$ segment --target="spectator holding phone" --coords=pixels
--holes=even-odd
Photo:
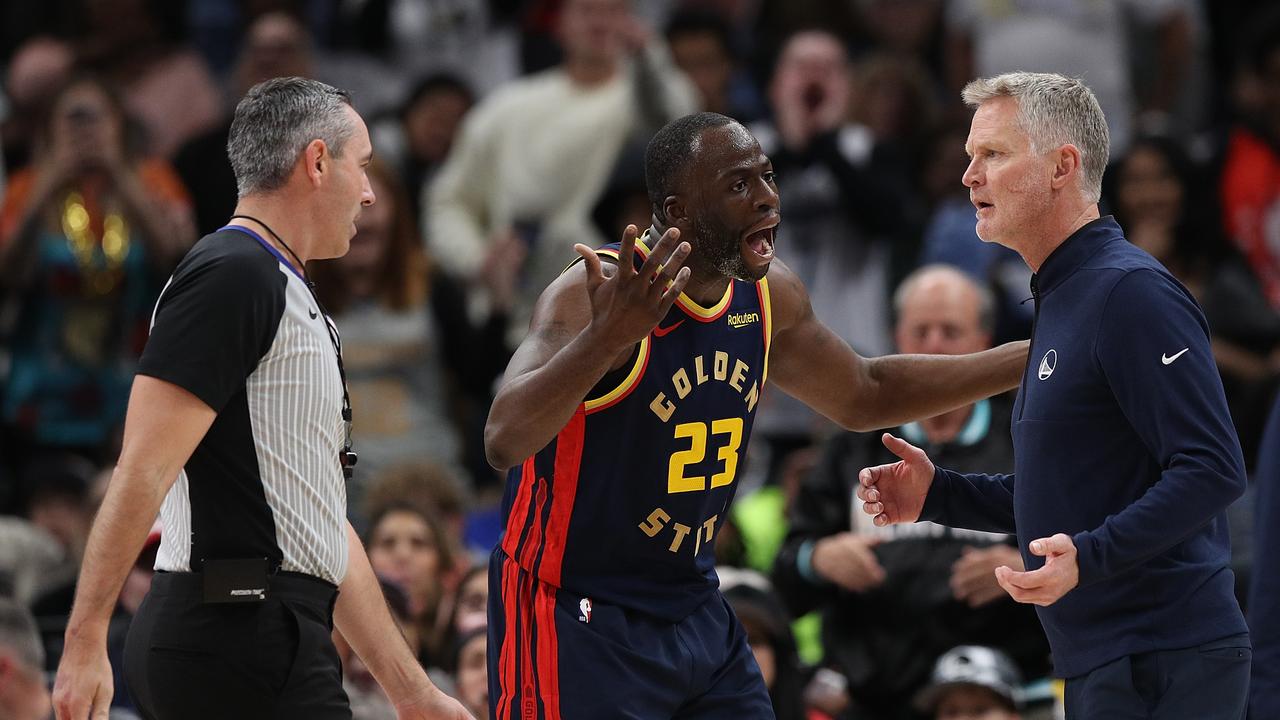
[[[76,450],[98,461],[123,415],[133,366],[145,340],[150,311],[165,276],[195,237],[189,196],[167,162],[139,158],[126,140],[128,122],[120,99],[108,85],[91,77],[75,77],[56,94],[47,124],[41,129],[32,167],[14,174],[0,212],[0,285],[17,301],[17,317],[12,336],[12,367],[2,407],[3,425],[25,455],[52,449]]]

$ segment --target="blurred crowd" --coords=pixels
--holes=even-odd
[[[784,211],[776,253],[807,283],[816,314],[861,353],[965,353],[1030,334],[1029,269],[1013,252],[979,241],[962,175],[969,115],[957,93],[968,79],[1018,69],[1080,76],[1096,93],[1110,124],[1112,155],[1102,202],[1134,242],[1164,263],[1203,304],[1232,413],[1250,468],[1280,379],[1280,7],[1262,0],[101,0],[0,3],[0,598],[0,717],[47,717],[46,672],[55,668],[87,533],[116,455],[134,365],[145,342],[153,305],[169,274],[195,240],[225,224],[237,197],[225,149],[232,107],[249,86],[278,75],[311,76],[349,90],[371,129],[376,158],[368,174],[379,201],[361,215],[348,256],[309,267],[342,333],[361,461],[349,489],[351,513],[396,616],[425,666],[480,718],[486,717],[486,557],[496,541],[502,476],[484,463],[481,433],[493,391],[541,290],[574,258],[572,244],[614,241],[627,224],[650,224],[642,161],[646,140],[668,120],[705,108],[747,123],[775,164]],[[1013,603],[994,582],[992,568],[1021,562],[1011,538],[921,524],[890,529],[867,526],[851,495],[857,469],[889,460],[876,435],[847,434],[775,390],[764,395],[729,531],[717,540],[722,582],[749,635],[781,720],[1052,717],[1055,704],[1047,646],[1031,608]],[[1008,398],[997,398],[894,430],[951,468],[1012,469]],[[154,532],[125,585],[109,637],[117,661],[129,619],[147,590],[160,531]],[[395,717],[376,685],[347,648],[345,681],[358,719]],[[1234,512],[1235,566],[1243,600],[1250,573],[1250,495]],[[131,718],[128,688],[117,677],[116,713]]]

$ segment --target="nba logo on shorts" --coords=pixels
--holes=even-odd
[[[579,621],[582,622],[589,623],[591,619],[592,605],[590,598],[582,598],[579,603],[580,611]]]

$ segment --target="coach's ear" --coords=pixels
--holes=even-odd
[[[1076,145],[1068,143],[1058,148],[1055,155],[1054,171],[1051,180],[1051,187],[1055,190],[1059,190],[1082,173],[1082,153]]]

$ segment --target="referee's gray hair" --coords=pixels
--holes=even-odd
[[[895,322],[901,318],[903,309],[909,296],[926,277],[936,275],[953,278],[971,289],[977,297],[978,324],[980,329],[990,334],[995,330],[995,298],[990,288],[976,280],[955,266],[943,263],[933,263],[919,268],[910,273],[897,287],[892,298]]]
[[[0,652],[7,651],[12,653],[28,668],[43,671],[45,663],[44,648],[35,622],[29,611],[15,600],[5,597],[0,597]]]
[[[962,92],[962,100],[973,109],[997,97],[1012,97],[1017,101],[1019,126],[1028,135],[1033,153],[1042,153],[1064,144],[1073,144],[1082,152],[1082,191],[1090,203],[1100,200],[1102,180],[1109,156],[1109,131],[1101,108],[1093,92],[1079,79],[1056,74],[1013,72],[989,78],[979,78],[967,84]]]
[[[345,142],[353,133],[354,125],[343,109],[351,106],[350,93],[318,81],[299,77],[283,77],[265,81],[252,87],[236,106],[228,140],[227,149],[240,197],[278,189],[285,184],[301,152],[315,139],[323,140],[334,157],[340,156]]]

